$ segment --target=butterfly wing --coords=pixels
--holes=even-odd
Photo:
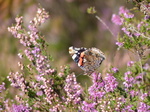
[[[76,48],[72,46],[70,47],[69,48],[69,53],[72,57],[73,60],[77,63],[79,67],[87,73],[89,72],[93,72],[100,66],[102,62],[105,58],[104,54],[99,49],[95,48],[90,48],[88,49],[83,47],[79,48]]]

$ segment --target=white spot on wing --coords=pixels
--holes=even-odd
[[[77,56],[75,53],[72,57],[72,58],[74,61]]]

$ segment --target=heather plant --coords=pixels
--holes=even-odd
[[[16,24],[8,28],[8,31],[12,33],[14,37],[18,39],[20,43],[25,47],[18,55],[21,61],[17,63],[21,70],[16,72],[11,71],[7,78],[10,82],[12,87],[14,87],[17,93],[13,99],[7,97],[9,90],[5,88],[5,83],[0,84],[0,92],[1,96],[0,101],[1,106],[0,109],[4,111],[15,112],[28,112],[32,111],[36,112],[45,111],[55,112],[62,111],[66,111],[73,112],[71,111],[88,112],[130,112],[150,112],[150,89],[149,85],[150,77],[150,68],[148,63],[149,55],[148,51],[150,46],[150,33],[149,28],[150,24],[149,13],[144,13],[143,15],[144,17],[139,20],[128,9],[124,7],[120,7],[118,15],[114,14],[112,17],[112,21],[116,24],[121,26],[124,33],[124,36],[119,36],[116,45],[118,45],[118,49],[126,49],[136,54],[139,60],[134,61],[132,60],[128,62],[124,73],[117,68],[113,66],[111,67],[105,72],[100,73],[95,71],[95,72],[91,74],[90,78],[92,81],[92,85],[87,88],[82,87],[77,81],[75,73],[72,73],[69,66],[61,66],[59,71],[53,67],[51,63],[52,59],[52,56],[46,52],[48,44],[44,39],[44,37],[39,30],[39,26],[45,22],[49,18],[49,14],[42,8],[38,8],[36,15],[30,22],[28,26],[28,31],[25,27],[23,23],[23,17],[16,17]],[[146,2],[136,3],[142,7],[146,7],[146,11],[148,12],[150,4]],[[87,10],[90,13],[96,13],[95,9],[91,8]],[[144,10],[139,10],[142,12]]]

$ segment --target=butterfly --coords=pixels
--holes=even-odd
[[[86,73],[91,73],[95,71],[101,64],[106,58],[103,52],[98,49],[99,48],[93,48],[95,47],[91,48],[87,48],[89,49],[83,47],[79,48],[77,48],[72,46],[70,47],[69,48],[69,53],[72,57],[72,58],[82,70]]]

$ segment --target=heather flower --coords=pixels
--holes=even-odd
[[[119,9],[119,15],[127,13],[129,13],[129,10],[124,8],[124,6],[121,6]]]
[[[54,83],[54,80],[52,79],[48,80],[43,77],[41,77],[41,81],[43,81],[43,85],[40,86],[40,89],[43,89],[45,96],[46,94],[45,100],[50,104],[52,104],[52,100],[53,101],[59,102],[57,98],[58,98],[58,94],[56,93],[52,87]]]
[[[134,63],[133,61],[129,61],[127,64],[127,66],[131,67]]]
[[[5,83],[3,81],[2,84],[0,86],[0,94],[4,89],[5,91]]]
[[[125,81],[123,83],[126,88],[132,87],[135,82],[134,78],[131,76],[132,72],[130,71],[126,71],[128,72],[124,73],[124,79]]]
[[[122,25],[124,20],[124,19],[119,16],[120,15],[113,14],[112,17],[111,21],[117,25]]]
[[[127,18],[133,18],[134,16],[134,14],[130,13],[129,10],[124,8],[124,6],[121,6],[119,9],[119,15],[124,15],[126,19]]]
[[[137,108],[137,112],[149,112],[150,106],[149,106],[146,104],[142,102],[140,102],[138,107]]]
[[[139,73],[135,78],[136,80],[137,85],[138,84],[142,82],[144,73]]]
[[[126,13],[123,15],[127,18],[133,18],[134,16],[134,14],[130,13]]]
[[[116,46],[117,45],[120,47],[124,46],[122,45],[124,44],[120,42],[116,42]]]
[[[19,58],[22,59],[23,57],[24,56],[20,53],[18,53]]]
[[[134,36],[138,37],[142,34],[139,33],[134,33]]]
[[[148,95],[148,93],[145,93],[141,95],[140,98],[142,100],[144,100]]]
[[[112,69],[114,73],[115,73],[119,71],[118,68],[114,67]]]
[[[68,99],[67,97],[66,105],[67,104],[70,102],[74,102],[72,103],[77,104],[81,102],[81,100],[80,96],[81,96],[83,90],[82,90],[81,86],[77,83],[76,79],[75,74],[70,74],[72,75],[68,75],[66,79],[66,83],[64,89],[66,91]]]
[[[116,89],[118,85],[118,82],[117,82],[115,77],[111,74],[107,73],[105,78],[104,79],[104,83],[105,83],[104,87],[106,92],[113,92],[115,88]]]
[[[132,90],[128,93],[133,97],[139,95],[137,94],[139,93],[133,90]]]
[[[82,110],[84,110],[86,112],[98,112],[95,108],[95,106],[98,105],[94,102],[92,103],[88,103],[85,101],[83,101]]]
[[[26,82],[23,76],[24,75],[18,72],[15,73],[11,72],[10,72],[8,77],[7,77],[10,82],[11,82],[11,86],[18,88],[21,88],[22,91],[26,91],[27,86],[26,88]]]
[[[143,67],[144,70],[146,70],[150,69],[150,67],[148,63],[146,63]]]
[[[149,20],[150,18],[150,16],[149,15],[145,15],[144,19],[147,20]]]
[[[22,38],[20,37],[22,36],[18,36],[22,34],[18,34],[18,31],[23,28],[22,27],[21,25],[23,21],[22,18],[24,17],[17,17],[16,19],[15,17],[16,23],[17,21],[16,26],[8,27],[8,31],[10,31],[14,36],[14,37],[18,38],[18,37]]]
[[[141,22],[137,25],[138,30],[140,30],[141,26],[145,23],[143,21]]]
[[[104,83],[104,81],[102,81],[101,74],[99,73],[93,73],[92,76],[93,80],[92,78],[93,85],[90,87],[89,87],[88,91],[90,95],[91,98],[94,98],[95,101],[98,97],[98,99],[102,98],[105,94],[105,91],[103,91]]]
[[[42,52],[41,48],[41,44],[40,46],[41,43],[38,43],[38,41],[40,38],[38,33],[39,33],[37,29],[37,25],[38,27],[41,23],[45,22],[46,18],[47,20],[49,16],[48,14],[44,9],[40,8],[39,7],[35,18],[31,21],[30,20],[30,25],[28,26],[30,30],[29,32],[28,30],[28,32],[24,30],[22,26],[23,21],[23,17],[16,18],[16,22],[17,22],[16,26],[14,26],[7,29],[15,36],[15,37],[19,39],[22,44],[27,47],[24,51],[25,54],[27,58],[31,61],[32,61],[35,66],[37,71],[38,71],[39,75],[49,75],[53,73],[54,71],[54,69],[51,69],[49,64],[49,60],[48,60],[47,56],[42,55],[41,50]],[[23,30],[25,32],[23,33],[19,33],[21,32],[18,32]]]
[[[125,106],[121,111],[122,112],[134,112],[136,111],[132,110],[133,105],[127,105],[129,106]]]
[[[42,91],[38,91],[36,94],[36,95],[41,96],[43,95],[43,92]]]
[[[120,109],[123,103],[124,105],[125,101],[124,97],[119,97],[115,99],[115,100],[117,104],[115,108],[115,109],[117,112],[121,110]]]
[[[31,109],[23,105],[22,104],[18,105],[13,104],[10,111],[13,112],[31,112]]]
[[[58,104],[57,104],[51,108],[50,107],[49,112],[63,112],[63,110],[66,110],[65,106],[60,104],[59,102]]]
[[[127,30],[124,26],[122,29],[122,30],[124,33],[130,37],[132,37],[132,33],[128,31]]]

